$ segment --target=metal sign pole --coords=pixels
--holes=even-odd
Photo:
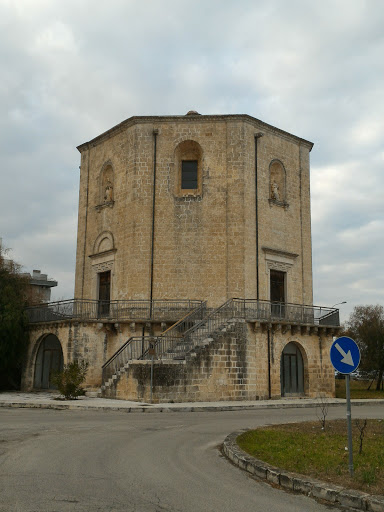
[[[354,472],[353,461],[353,455],[352,432],[351,412],[350,389],[350,376],[348,373],[345,377],[346,385],[346,390],[347,412],[347,417],[348,439],[348,443],[349,465],[349,472],[352,477]]]
[[[330,357],[333,367],[339,372],[345,375],[346,387],[347,417],[348,442],[349,462],[349,472],[352,477],[354,472],[353,463],[352,425],[351,418],[350,382],[350,373],[354,371],[359,366],[360,360],[360,351],[356,342],[353,339],[343,336],[334,340],[330,350]]]
[[[151,361],[151,366],[150,383],[150,403],[152,403],[153,384],[153,373],[154,361],[154,357],[152,354]]]

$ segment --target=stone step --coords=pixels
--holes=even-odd
[[[98,391],[86,391],[85,394],[85,396],[92,398],[98,397],[97,396]]]
[[[205,327],[197,330],[188,337],[188,341],[179,341],[174,347],[167,350],[162,354],[159,354],[162,360],[177,361],[185,361],[187,353],[191,357],[196,357],[195,348],[208,346],[210,344],[214,341],[213,335],[219,335],[224,332],[231,330],[233,326],[238,320],[231,318],[215,328],[216,329],[208,334]],[[117,379],[128,370],[132,360],[125,363],[101,388],[101,392],[112,386]],[[194,321],[195,324],[200,322],[202,320]],[[184,339],[180,337],[180,340]]]

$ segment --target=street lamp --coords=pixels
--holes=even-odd
[[[337,303],[330,307],[333,308],[338,305],[345,304],[348,302],[346,301],[342,301],[344,302]]]

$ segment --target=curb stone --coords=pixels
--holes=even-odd
[[[366,493],[354,490],[346,489],[340,486],[320,481],[301,475],[280,469],[253,457],[241,450],[237,444],[236,440],[239,435],[250,429],[244,429],[229,434],[225,439],[223,445],[223,451],[227,458],[231,460],[235,465],[253,475],[285,490],[291,491],[319,499],[334,505],[340,505],[350,510],[354,510],[372,512],[384,512],[384,496],[380,495],[370,495]]]
[[[299,402],[276,402],[272,401],[241,405],[224,402],[221,404],[217,403],[214,405],[201,405],[197,402],[183,406],[179,404],[163,403],[165,404],[150,404],[124,405],[124,400],[121,400],[122,405],[111,404],[107,404],[108,399],[91,398],[93,403],[84,403],[80,400],[76,400],[75,403],[61,403],[53,400],[49,403],[41,401],[37,396],[35,400],[30,400],[26,401],[22,399],[2,400],[0,394],[0,408],[32,408],[62,410],[76,410],[113,411],[132,413],[151,413],[206,412],[233,411],[248,410],[248,411],[266,409],[301,408],[313,408],[318,406],[314,400],[303,400]],[[384,400],[367,401],[361,400],[352,400],[353,406],[368,405],[384,405]],[[335,407],[345,404],[345,400],[336,401],[327,403],[329,407]],[[102,403],[97,404],[97,400],[102,400]]]

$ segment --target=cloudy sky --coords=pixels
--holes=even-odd
[[[53,291],[53,300],[73,297],[80,155],[75,147],[133,115],[185,114],[191,108],[205,114],[246,113],[315,143],[311,158],[314,303],[329,306],[342,301],[349,302],[341,308],[344,319],[356,304],[384,303],[383,237],[384,223],[384,2],[380,0],[271,0],[267,2],[256,0],[109,0],[0,0],[0,106],[0,167],[1,171],[0,235],[14,258],[28,271],[39,268],[60,283]]]

